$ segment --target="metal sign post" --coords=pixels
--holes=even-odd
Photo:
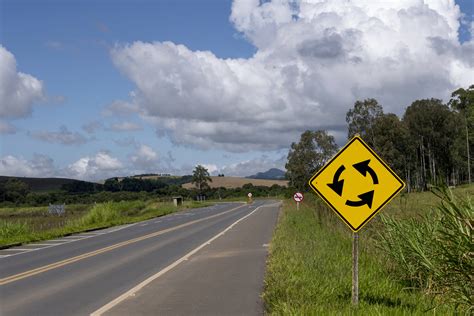
[[[358,249],[359,241],[359,237],[358,232],[353,232],[352,249],[352,304],[357,306],[359,301],[359,292],[358,263],[359,253]]]

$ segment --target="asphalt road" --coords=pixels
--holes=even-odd
[[[0,251],[0,315],[86,315],[90,314],[167,315],[211,314],[228,315],[242,314],[249,315],[262,313],[261,293],[267,248],[278,214],[278,203],[269,201],[257,201],[251,205],[228,203],[178,213],[138,223],[63,238]]]

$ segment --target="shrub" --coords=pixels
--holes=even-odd
[[[472,273],[474,269],[474,254],[472,250],[472,231],[474,219],[474,210],[471,197],[461,198],[456,197],[448,190],[443,188],[432,191],[442,200],[432,214],[423,216],[420,220],[397,220],[391,217],[381,216],[385,228],[378,238],[380,247],[387,253],[393,264],[397,276],[407,282],[411,286],[419,288],[434,294],[443,300],[451,302],[456,308],[465,311],[472,311],[474,307],[472,299],[474,286]]]

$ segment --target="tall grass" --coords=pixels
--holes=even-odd
[[[354,308],[351,303],[351,234],[346,226],[319,199],[308,197],[297,212],[293,201],[286,201],[271,243],[265,283],[264,299],[267,313],[274,315],[406,315],[421,314],[432,307],[430,299],[425,298],[421,293],[406,290],[397,280],[393,279],[379,253],[376,253],[370,235],[364,232],[360,233],[360,256],[359,267],[360,299],[359,308]],[[437,307],[434,312],[443,314],[450,313],[447,307]]]
[[[100,223],[112,222],[116,221],[121,218],[121,214],[120,209],[116,207],[116,203],[108,202],[104,203],[96,204],[81,220],[81,224],[85,225],[102,224]]]
[[[28,234],[30,231],[28,224],[25,222],[11,222],[4,220],[0,220],[0,234],[1,238],[8,239],[14,238],[15,236]]]
[[[408,286],[417,288],[438,297],[441,302],[451,303],[457,310],[465,312],[474,312],[473,296],[474,292],[474,263],[473,236],[474,210],[471,196],[461,197],[456,197],[447,189],[443,188],[434,190],[435,195],[442,200],[434,210],[418,219],[412,219],[398,220],[392,217],[386,216],[381,216],[385,229],[379,234],[378,244],[391,260],[393,273]]]

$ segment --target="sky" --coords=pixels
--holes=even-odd
[[[347,138],[345,114],[357,100],[376,98],[386,111],[400,115],[416,99],[436,97],[448,101],[451,91],[474,84],[473,0],[467,0],[291,0],[260,1],[256,0],[99,1],[83,0],[0,0],[0,175],[71,178],[93,180],[144,173],[190,174],[197,163],[206,166],[212,174],[246,176],[275,167],[283,169],[291,142],[297,142],[303,130],[326,129],[342,146]]]

